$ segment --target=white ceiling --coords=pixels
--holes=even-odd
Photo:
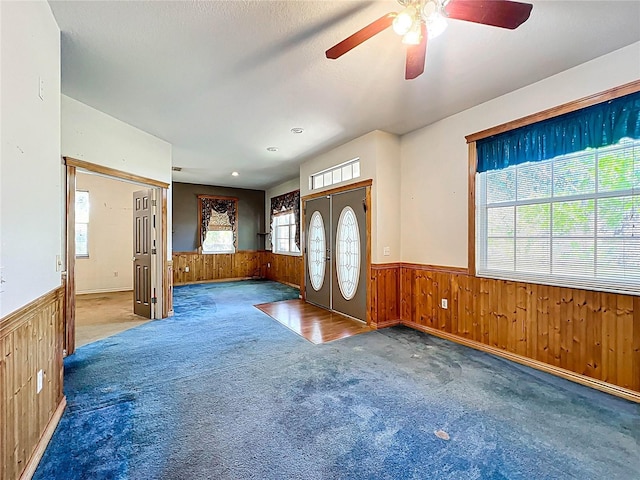
[[[445,33],[428,44],[425,74],[413,81],[404,81],[404,46],[390,28],[337,60],[325,59],[325,50],[389,11],[399,11],[395,1],[143,1],[49,1],[62,33],[62,87],[63,93],[173,144],[173,165],[184,169],[173,174],[174,181],[264,189],[297,175],[300,162],[375,129],[404,134],[458,112],[640,40],[640,1],[535,1],[530,20],[514,31],[451,20]],[[293,135],[290,128],[304,127],[304,134]],[[276,145],[279,149],[275,154],[265,148]]]

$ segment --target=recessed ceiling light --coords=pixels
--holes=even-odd
[[[267,151],[272,152],[277,152],[278,150],[278,148],[273,146],[271,147],[267,147]]]
[[[236,171],[233,171],[231,175],[235,177],[236,177],[240,174]]]
[[[302,128],[296,127],[291,129],[291,132],[295,134],[300,134],[304,132],[304,129]]]

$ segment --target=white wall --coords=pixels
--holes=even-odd
[[[1,42],[0,133],[1,142],[0,169],[0,272],[3,282],[0,286],[0,318],[59,286],[61,281],[60,273],[56,267],[56,256],[61,254],[61,220],[62,215],[60,141],[60,33],[47,1],[32,2],[0,2]],[[43,80],[43,100],[39,96],[39,79]]]
[[[89,191],[90,215],[88,233],[89,258],[77,258],[75,267],[76,293],[93,293],[113,291],[133,290],[133,284],[133,192],[143,189],[138,185],[93,174],[79,173],[77,176],[76,189]]]
[[[171,171],[172,155],[171,144],[67,96],[62,95],[61,109],[62,155],[171,184]],[[171,191],[168,193],[168,232],[172,232],[171,223]],[[168,235],[168,260],[171,260],[171,235]]]
[[[400,155],[400,137],[384,132],[379,132],[377,139],[375,194],[375,208],[372,213],[376,219],[375,223],[376,227],[374,238],[376,238],[375,247],[372,246],[373,253],[372,258],[373,263],[392,263],[401,261],[400,225],[400,186],[401,182],[400,175],[401,164]],[[388,248],[388,255],[384,254],[384,248]]]
[[[309,187],[309,176],[323,170],[356,158],[360,158],[360,178],[312,191],[314,193],[369,179],[373,180],[371,195],[372,199],[372,218],[371,233],[372,263],[387,263],[399,261],[401,252],[399,236],[400,232],[398,214],[400,203],[399,191],[400,183],[400,143],[397,136],[381,131],[373,131],[303,163],[300,168],[300,187],[302,196],[312,193]],[[390,256],[384,256],[384,247],[390,247]]]
[[[629,46],[465,111],[401,137],[401,212],[401,257],[404,262],[460,267],[467,267],[468,191],[468,148],[464,136],[636,80],[640,79],[640,42]]]

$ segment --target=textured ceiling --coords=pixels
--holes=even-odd
[[[325,50],[385,13],[399,10],[396,1],[143,1],[49,1],[62,33],[62,87],[63,93],[173,144],[173,165],[184,168],[172,176],[177,181],[263,189],[295,176],[302,161],[377,128],[400,135],[640,40],[640,1],[535,1],[530,20],[514,31],[451,20],[445,33],[428,44],[425,74],[413,81],[404,81],[404,46],[390,28],[337,60],[326,60]],[[289,131],[296,126],[306,130],[297,136]],[[267,152],[269,146],[279,147],[278,152]]]

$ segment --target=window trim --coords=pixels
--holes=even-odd
[[[632,82],[591,95],[536,113],[487,129],[465,136],[468,146],[468,249],[468,260],[467,273],[472,276],[477,276],[476,255],[476,190],[477,154],[476,141],[495,135],[578,110],[640,91],[640,79]],[[513,279],[499,278],[503,280],[518,281]],[[584,288],[584,287],[576,285],[572,288]],[[498,278],[494,276],[482,278]],[[557,286],[551,282],[547,284]],[[568,285],[560,285],[566,287]]]
[[[198,248],[199,252],[206,255],[213,254],[211,255],[226,254],[236,254],[239,250],[237,243],[238,239],[237,231],[239,215],[238,204],[238,198],[236,197],[215,195],[199,194],[197,196],[198,222],[198,236],[200,244]],[[208,251],[204,251],[202,247],[202,199],[207,199],[233,201],[235,204],[235,221],[232,227],[233,237],[234,243],[233,250],[216,252]]]

